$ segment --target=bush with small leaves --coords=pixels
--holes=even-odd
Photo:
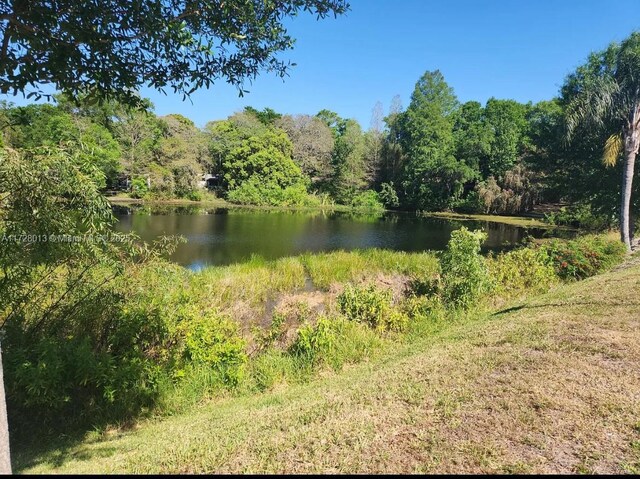
[[[296,339],[289,349],[291,353],[309,360],[313,362],[326,351],[331,348],[334,342],[334,335],[330,318],[320,318],[315,325],[309,323],[301,327],[298,331]]]
[[[147,196],[149,192],[147,181],[143,178],[134,178],[131,183],[130,191],[131,193],[131,197],[136,198],[143,198]]]
[[[378,193],[372,190],[366,190],[366,191],[358,193],[353,196],[351,200],[350,206],[355,209],[369,211],[384,211],[384,206],[382,202]]]
[[[529,293],[543,292],[559,280],[550,262],[549,257],[544,249],[527,247],[500,254],[487,262],[496,293],[508,296],[524,292]]]
[[[589,235],[577,239],[568,241],[554,240],[543,245],[543,249],[549,257],[557,275],[564,280],[581,280],[607,270],[623,261],[626,253],[626,246],[620,241],[596,235]]]
[[[390,290],[382,290],[378,289],[374,286],[362,287],[347,285],[343,292],[339,295],[337,299],[340,310],[348,319],[366,324],[371,327],[381,331],[400,331],[404,329],[408,321],[407,316],[392,307],[392,295]]]
[[[210,311],[204,314],[194,314],[183,319],[178,326],[179,334],[182,338],[182,358],[189,363],[194,363],[208,366],[214,370],[219,376],[221,383],[227,386],[236,386],[242,378],[244,373],[244,368],[247,358],[245,351],[246,344],[239,334],[237,323],[215,311]]]
[[[491,283],[485,259],[480,255],[481,244],[486,238],[486,233],[479,231],[470,231],[464,227],[453,232],[450,240],[441,258],[442,278],[442,294],[445,302],[456,307],[467,308],[475,304],[486,293],[490,290]]]

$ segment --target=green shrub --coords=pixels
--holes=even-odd
[[[314,207],[320,205],[320,200],[316,197],[308,193],[306,185],[304,183],[300,182],[282,189],[282,197],[280,205],[285,206],[295,206]]]
[[[399,200],[392,181],[389,183],[382,183],[381,186],[380,192],[378,193],[380,202],[387,208],[396,208],[400,205]]]
[[[471,214],[478,213],[486,213],[486,208],[485,204],[477,191],[475,190],[469,192],[465,198],[462,198],[456,201],[453,208],[456,212]]]
[[[176,188],[174,174],[170,169],[155,163],[151,163],[148,168],[148,172],[150,183],[150,191],[154,198],[164,199],[167,198],[172,198],[176,196]]]
[[[297,336],[295,340],[289,349],[292,354],[306,358],[312,362],[328,350],[329,350],[334,342],[334,337],[330,319],[321,317],[315,325],[309,323],[298,329]]]
[[[190,164],[186,164],[184,165],[176,166],[172,169],[174,188],[174,193],[175,197],[192,199],[192,196],[201,194],[198,184],[198,172],[195,166]]]
[[[283,188],[274,182],[265,182],[253,177],[228,192],[227,199],[233,203],[262,206],[303,206],[307,207],[318,206],[322,203],[320,199],[308,193],[306,186],[302,181]]]
[[[189,191],[185,194],[185,196],[188,200],[195,201],[202,201],[204,195],[202,191],[198,189],[194,189]]]
[[[356,322],[340,317],[324,317],[319,319],[316,325],[307,324],[299,329],[295,342],[290,347],[288,352],[296,361],[296,367],[304,373],[309,373],[308,369],[324,364],[338,370],[345,364],[354,363],[370,357],[383,349],[386,340],[381,338],[370,328]]]
[[[227,196],[227,200],[233,203],[249,205],[277,205],[279,200],[276,199],[277,195],[281,190],[277,185],[261,185],[254,181],[245,181],[239,186],[228,191]]]
[[[585,229],[592,231],[604,231],[614,226],[614,219],[601,214],[594,213],[589,204],[579,204],[566,207],[561,207],[558,211],[547,213],[544,218],[547,223],[558,226],[566,226]]]
[[[146,179],[138,177],[132,180],[130,189],[132,198],[143,198],[147,196],[149,192],[149,190]]]
[[[338,296],[337,301],[341,312],[350,320],[363,323],[377,330],[384,331],[400,331],[404,329],[408,321],[408,317],[391,306],[392,296],[390,290],[380,290],[373,286],[365,287],[358,287],[347,285],[342,293]]]
[[[7,391],[12,407],[27,414],[38,411],[51,418],[53,413],[74,415],[77,421],[89,415],[114,416],[124,416],[135,413],[140,407],[149,406],[157,396],[155,384],[161,371],[157,365],[135,352],[115,355],[104,352],[96,354],[89,338],[73,338],[65,340],[44,337],[23,345],[12,344],[5,355],[5,372],[7,379]],[[91,401],[91,411],[86,408],[86,401]]]
[[[558,276],[565,280],[581,280],[607,270],[623,261],[626,254],[626,247],[621,241],[596,235],[591,235],[572,240],[553,240],[547,243],[542,247],[548,256]]]
[[[557,277],[553,268],[550,263],[547,253],[544,249],[526,247],[506,253],[502,253],[488,262],[489,269],[496,291],[500,294],[510,295],[523,292],[532,293],[542,292],[548,290],[550,286],[557,282]]]
[[[464,227],[453,232],[450,240],[441,258],[442,280],[442,294],[445,302],[458,307],[467,308],[476,303],[482,295],[490,290],[490,280],[485,260],[480,254],[481,244],[486,238],[486,233],[479,231],[470,231]]]
[[[43,320],[40,308],[24,308],[20,317],[9,322],[3,342],[7,395],[13,417],[44,423],[53,421],[70,422],[121,420],[135,415],[145,408],[169,401],[163,394],[192,397],[199,391],[203,394],[213,388],[235,387],[242,379],[246,360],[243,341],[234,322],[213,311],[203,314],[190,283],[191,274],[181,267],[158,260],[144,265],[129,265],[123,276],[96,293],[97,286],[102,284],[109,270],[99,269],[84,276],[68,293],[67,300],[75,309],[65,308],[58,319],[54,314]],[[64,291],[66,278],[61,274],[60,283],[55,289]],[[43,289],[39,294],[44,302],[51,301]],[[78,302],[91,293],[91,301]]]
[[[203,315],[194,314],[182,320],[178,326],[178,330],[183,342],[182,351],[182,359],[188,363],[193,363],[207,366],[216,371],[222,383],[227,386],[236,386],[243,377],[245,363],[247,359],[245,351],[246,343],[238,334],[238,325],[215,311],[211,311]]]
[[[7,325],[6,336],[3,341],[7,395],[12,413],[40,422],[59,421],[70,422],[88,419],[92,421],[128,417],[153,404],[158,396],[157,384],[164,372],[163,361],[155,352],[168,338],[168,331],[157,311],[153,310],[144,313],[126,308],[121,296],[114,287],[92,295],[92,301],[82,304],[76,302],[99,284],[100,279],[87,274],[84,278],[84,283],[68,293],[69,300],[78,303],[74,312],[67,309],[63,322],[52,316],[43,321],[37,310],[26,309],[21,317]]]
[[[378,193],[372,190],[366,190],[366,191],[355,194],[351,200],[350,206],[355,209],[361,210],[372,211],[384,211],[384,206],[380,199]]]

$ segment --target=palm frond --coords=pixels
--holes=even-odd
[[[568,141],[572,140],[579,127],[591,127],[600,128],[604,126],[609,119],[619,116],[618,108],[619,104],[620,87],[614,79],[608,76],[591,79],[583,84],[581,90],[567,107],[566,118],[566,137]]]
[[[605,166],[611,167],[615,165],[622,152],[623,148],[623,142],[621,134],[617,133],[618,134],[611,135],[607,140],[604,147],[603,156],[602,160]]]

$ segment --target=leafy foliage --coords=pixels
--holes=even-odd
[[[408,319],[403,313],[391,307],[392,299],[390,290],[379,290],[373,286],[365,287],[355,287],[348,284],[344,290],[337,298],[338,305],[342,313],[350,320],[363,323],[379,331],[401,331],[406,327]]]
[[[102,188],[112,183],[121,169],[120,159],[121,153],[121,148],[108,129],[88,119],[72,115],[59,108],[44,104],[6,109],[7,120],[12,127],[5,134],[6,146],[14,149],[23,148],[31,149],[41,147],[62,147],[71,154],[77,156],[81,162],[92,163],[101,174],[93,175],[93,180]]]
[[[351,202],[351,206],[356,209],[371,211],[384,211],[384,206],[380,199],[380,195],[376,192],[372,190],[368,190],[357,194],[352,198]]]
[[[136,92],[143,84],[164,92],[168,88],[186,96],[201,87],[209,87],[214,81],[222,79],[238,87],[241,94],[244,79],[253,78],[262,70],[272,71],[281,76],[286,75],[290,65],[277,55],[291,48],[294,41],[287,32],[282,20],[295,16],[302,10],[314,13],[320,18],[345,13],[349,5],[341,0],[290,0],[274,3],[255,0],[244,0],[240,3],[173,0],[144,0],[132,5],[124,0],[108,0],[93,5],[67,0],[58,2],[33,4],[9,3],[0,6],[2,46],[0,53],[0,92],[17,94],[31,85],[51,83],[59,90],[75,95],[87,92],[96,99],[115,98],[137,106],[140,102]],[[42,90],[37,89],[28,96],[43,96]]]
[[[337,131],[337,135],[333,152],[332,163],[333,172],[329,182],[329,189],[334,198],[342,204],[347,204],[355,194],[364,189],[366,185],[365,145],[360,125],[354,120],[344,120],[340,119],[341,125]]]
[[[307,324],[302,327],[298,330],[296,339],[289,349],[293,354],[304,357],[309,360],[313,361],[318,359],[323,353],[330,349],[334,341],[334,335],[331,326],[331,320],[328,318],[320,318],[315,325]]]
[[[246,345],[239,335],[238,324],[214,311],[203,314],[194,311],[189,314],[187,319],[182,319],[178,327],[179,334],[183,342],[182,350],[183,359],[190,363],[204,365],[215,370],[223,384],[233,387],[239,383],[243,375],[243,367],[246,361],[245,349]]]
[[[501,186],[492,175],[485,181],[479,183],[476,187],[475,192],[479,201],[478,207],[482,213],[515,214],[530,210],[537,202],[539,198],[539,193],[538,188],[532,178],[532,173],[523,166],[519,164],[514,167],[510,170],[505,171],[501,180]]]
[[[143,178],[133,178],[131,186],[131,196],[134,198],[142,198],[146,197],[149,192],[149,187],[148,189],[147,181]]]
[[[298,115],[292,116],[286,115],[276,121],[276,125],[287,133],[293,145],[293,160],[310,179],[312,184],[321,188],[325,186],[331,174],[331,160],[335,143],[333,132],[320,118],[308,115]]]
[[[400,119],[400,135],[402,148],[409,157],[405,165],[402,184],[406,201],[416,209],[439,210],[450,208],[463,192],[464,184],[474,178],[475,174],[469,166],[454,157],[454,138],[453,134],[454,112],[458,104],[452,89],[447,84],[439,71],[425,73],[418,82],[413,93],[410,106]]]
[[[10,404],[48,406],[57,410],[64,407],[74,408],[81,402],[91,402],[99,410],[117,400],[122,407],[136,409],[148,399],[148,382],[138,376],[145,369],[151,382],[155,369],[140,362],[134,350],[127,349],[111,354],[103,346],[113,338],[112,315],[117,315],[120,299],[115,285],[124,272],[124,265],[137,261],[144,262],[156,254],[150,248],[135,245],[135,237],[115,234],[110,231],[112,216],[110,206],[101,194],[95,181],[96,166],[62,149],[43,147],[19,152],[3,149],[0,164],[0,188],[2,192],[0,212],[0,232],[3,243],[0,254],[0,320],[6,333],[3,343],[7,363],[6,378]],[[120,334],[127,329],[122,328],[114,334]]]
[[[557,277],[546,250],[541,248],[533,248],[527,247],[504,253],[488,261],[488,269],[494,285],[494,293],[508,297],[517,294],[529,294],[546,291],[557,281]]]
[[[399,201],[398,196],[394,188],[393,182],[389,183],[382,183],[380,191],[378,194],[379,198],[383,205],[387,208],[396,208],[400,205]]]
[[[569,207],[561,207],[558,211],[550,212],[545,215],[545,221],[553,225],[574,227],[592,231],[604,231],[613,227],[612,218],[594,213],[591,206],[583,203],[578,203]]]
[[[606,270],[622,262],[627,249],[623,243],[598,236],[586,236],[572,241],[562,241],[554,240],[545,245],[544,248],[552,263],[557,275],[564,280],[581,280]]]
[[[590,131],[600,137],[598,151],[603,151],[605,164],[615,164],[619,156],[623,158],[622,177],[622,185],[620,189],[621,209],[619,218],[621,238],[630,251],[632,237],[631,214],[637,207],[632,201],[634,171],[637,153],[640,146],[640,84],[637,79],[640,68],[640,33],[635,32],[620,43],[613,43],[604,51],[591,54],[586,64],[578,68],[575,73],[569,76],[562,90],[566,108],[565,113],[568,140],[572,140],[583,131]]]
[[[470,231],[464,227],[453,232],[450,240],[441,258],[442,278],[442,294],[445,302],[457,307],[467,308],[475,304],[490,289],[490,281],[486,261],[480,254],[481,243],[486,239],[486,233],[479,231]]]

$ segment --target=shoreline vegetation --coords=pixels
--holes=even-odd
[[[302,211],[311,210],[355,211],[361,211],[368,212],[372,210],[362,209],[336,204],[330,204],[318,206],[304,206],[300,205],[296,206],[287,206],[283,205],[275,206],[262,205],[240,204],[233,203],[210,194],[203,196],[202,200],[191,200],[182,198],[164,199],[136,198],[121,195],[107,196],[107,200],[112,204],[125,205],[129,204],[150,205],[200,206],[205,207],[265,210],[298,210]],[[380,210],[373,210],[377,212]]]
[[[212,195],[203,197],[203,199],[197,201],[185,199],[138,199],[120,195],[106,197],[110,203],[120,205],[134,204],[139,205],[155,205],[196,206],[222,208],[269,210],[304,211],[328,210],[335,211],[367,213],[371,210],[335,204],[323,206],[266,206],[234,204]],[[540,219],[524,216],[518,216],[483,214],[465,214],[453,212],[406,211],[400,210],[374,210],[378,212],[391,212],[413,214],[421,216],[457,220],[467,220],[503,223],[515,226],[550,229],[578,230],[569,226],[551,224]]]
[[[109,200],[114,203],[200,204],[221,207],[252,207],[291,210],[375,211],[450,212],[450,217],[486,220],[483,212],[500,222],[526,226],[577,226],[596,232],[609,230],[615,222],[612,194],[601,200],[592,190],[595,182],[619,180],[615,170],[591,164],[596,158],[573,158],[573,151],[565,151],[558,127],[565,114],[559,99],[532,104],[492,98],[483,105],[476,101],[460,103],[439,71],[426,71],[417,82],[409,105],[404,111],[397,104],[385,118],[380,104],[377,125],[366,131],[356,122],[324,108],[316,114],[285,115],[266,107],[262,112],[249,107],[226,118],[210,121],[202,129],[181,114],[155,115],[152,104],[144,99],[144,108],[135,111],[113,101],[97,107],[56,94],[56,104],[17,106],[7,103],[0,104],[0,119],[8,123],[0,142],[9,149],[29,155],[67,154],[78,162],[102,192],[115,193]],[[553,211],[542,221],[514,219],[550,204],[568,204],[564,211]],[[567,184],[566,168],[577,168],[579,173],[587,176]],[[588,151],[600,151],[591,142]]]
[[[139,278],[153,298],[164,289],[159,308],[176,307],[176,294],[198,294],[233,309],[241,329],[224,326],[216,332],[227,336],[223,343],[208,343],[224,355],[179,373],[156,408],[131,421],[106,423],[85,434],[55,436],[46,441],[21,438],[13,449],[15,470],[25,473],[131,472],[135,473],[236,472],[637,472],[640,450],[633,445],[635,410],[620,389],[630,378],[618,367],[602,376],[606,360],[597,353],[616,340],[616,358],[631,354],[635,328],[622,320],[638,308],[627,300],[640,276],[638,266],[575,282],[618,265],[626,255],[620,244],[602,236],[547,242],[545,247],[529,247],[485,259],[477,257],[478,234],[464,231],[442,255],[391,252],[376,250],[314,254],[268,262],[256,258],[246,263],[188,273],[170,265],[155,267]],[[580,373],[599,378],[599,384],[572,399],[552,389],[576,381]],[[596,409],[588,422],[581,419],[590,398],[609,402],[610,407]],[[564,443],[566,459],[557,462],[555,446]],[[464,267],[455,275],[445,273],[453,262]],[[562,426],[553,425],[555,414],[568,414]],[[598,425],[616,433],[605,441]],[[460,423],[478,425],[463,434]],[[615,282],[617,288],[603,297],[602,291]],[[494,404],[495,387],[502,387],[499,402]],[[534,385],[529,403],[520,399]],[[171,272],[171,279],[163,279],[158,271]],[[608,452],[613,443],[619,448],[613,456]],[[506,422],[499,431],[489,424]],[[570,354],[572,367],[566,367],[566,354]],[[537,350],[535,361],[526,358]],[[225,369],[214,362],[227,361]]]
[[[587,236],[573,240],[552,240],[484,258],[479,251],[484,234],[463,229],[454,232],[446,252],[407,253],[373,249],[356,251],[310,254],[270,261],[255,257],[245,263],[208,267],[195,273],[160,259],[131,269],[114,289],[127,292],[118,310],[118,319],[128,338],[114,339],[110,361],[122,362],[114,378],[123,390],[114,391],[109,400],[109,380],[96,382],[88,375],[86,387],[77,390],[76,374],[87,374],[88,364],[78,363],[83,348],[57,351],[50,358],[52,343],[30,344],[39,356],[31,358],[34,370],[7,369],[12,397],[15,468],[23,472],[78,472],[82,471],[141,472],[218,472],[236,467],[225,459],[232,451],[212,437],[196,447],[192,440],[201,435],[185,425],[177,449],[194,446],[195,453],[175,456],[167,442],[158,447],[164,452],[153,461],[142,460],[156,455],[155,447],[126,446],[121,450],[107,444],[133,440],[141,433],[151,445],[156,443],[145,434],[165,424],[189,423],[219,405],[222,409],[213,415],[231,431],[227,445],[242,443],[248,424],[237,416],[243,405],[259,404],[271,397],[308,391],[315,397],[323,392],[313,389],[330,377],[343,384],[342,375],[361,368],[372,368],[398,357],[394,351],[419,351],[419,345],[436,344],[444,337],[450,337],[454,348],[456,332],[510,314],[545,293],[619,265],[625,256],[624,244],[604,236]],[[66,403],[51,403],[50,415],[28,405],[44,400],[28,386],[35,380],[51,388],[51,398],[67,395]],[[301,471],[294,463],[281,467],[269,461],[260,465],[253,463],[246,471]],[[292,416],[328,417],[329,413],[302,408]],[[441,405],[445,412],[457,402],[442,391]],[[420,401],[427,390],[407,391],[409,401]],[[137,339],[119,354],[116,349],[121,340],[131,341],[131,334]],[[47,382],[47,374],[63,370],[63,376]],[[140,410],[122,409],[122,401],[140,406]],[[332,445],[336,454],[343,455],[345,444]],[[96,395],[90,407],[85,395],[92,390]],[[48,372],[37,362],[49,356]],[[42,442],[43,423],[51,436]],[[268,449],[251,451],[261,457]],[[119,421],[112,413],[121,410]],[[110,374],[97,365],[100,374]],[[59,436],[60,421],[65,433]]]
[[[486,214],[465,214],[453,212],[419,212],[423,216],[456,220],[467,220],[493,222],[509,224],[515,226],[550,229],[576,229],[563,226],[553,225],[538,219],[525,216],[517,216]]]

